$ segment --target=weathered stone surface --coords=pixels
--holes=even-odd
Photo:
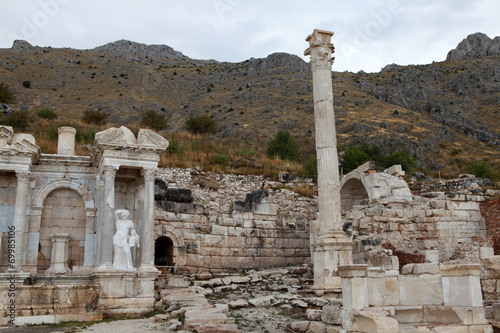
[[[398,322],[394,318],[386,317],[374,312],[366,311],[361,311],[356,316],[355,314],[352,323],[354,332],[355,331],[371,333],[398,333]]]
[[[306,311],[306,315],[309,320],[314,321],[321,321],[322,314],[322,310],[312,309],[307,309]]]
[[[307,331],[309,333],[326,333],[327,325],[321,322],[313,321],[314,322],[310,322],[309,327]]]
[[[294,332],[305,332],[308,330],[310,322],[308,321],[291,321],[288,328]]]
[[[274,296],[263,296],[255,298],[248,300],[248,302],[249,304],[255,307],[260,307],[269,306],[276,300]]]
[[[196,326],[193,330],[197,333],[241,333],[241,331],[235,326],[237,325],[219,324],[202,324],[204,325]]]
[[[337,305],[329,305],[323,306],[321,316],[321,320],[325,323],[331,325],[341,325],[342,323],[341,309],[340,304],[335,304]]]
[[[189,282],[186,278],[180,277],[170,277],[167,283],[167,286],[173,288],[184,288],[189,286]]]

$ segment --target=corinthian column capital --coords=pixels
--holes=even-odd
[[[106,179],[107,178],[114,178],[119,168],[118,166],[112,165],[106,165],[104,166],[103,167],[103,173]]]
[[[29,171],[16,171],[16,175],[18,182],[27,182],[29,181],[30,173]]]
[[[154,181],[156,177],[156,174],[157,168],[143,168],[141,171],[141,175],[143,176],[145,181]]]

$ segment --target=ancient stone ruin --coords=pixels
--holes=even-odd
[[[492,332],[500,320],[499,292],[500,256],[494,255],[479,204],[499,191],[480,191],[458,186],[454,191],[428,190],[418,195],[409,189],[402,166],[397,165],[380,172],[367,163],[339,179],[331,74],[333,48],[331,31],[316,30],[307,38],[313,76],[319,182],[317,196],[305,197],[293,190],[304,181],[284,175],[279,182],[259,176],[224,175],[197,169],[158,168],[160,154],[168,147],[168,141],[153,131],[141,129],[136,137],[127,127],[113,128],[97,133],[91,156],[75,156],[75,128],[60,127],[58,154],[42,154],[32,135],[16,133],[8,125],[0,127],[0,325],[94,320],[121,314],[139,315],[163,309],[167,313],[155,316],[171,330],[183,329],[194,332],[239,332],[234,314],[247,307],[302,311],[303,320],[287,320],[281,331],[306,332]]]

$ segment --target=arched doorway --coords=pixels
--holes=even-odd
[[[169,237],[163,236],[156,239],[155,244],[155,266],[174,266],[173,257],[173,241]]]

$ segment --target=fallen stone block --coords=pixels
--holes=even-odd
[[[235,309],[247,307],[249,306],[249,304],[246,300],[240,299],[228,303],[230,309]]]
[[[326,333],[327,325],[321,322],[311,322],[307,331],[307,333]]]
[[[172,288],[185,288],[189,286],[189,282],[186,278],[180,277],[171,277],[168,279],[167,286],[167,287]]]
[[[291,321],[289,325],[289,329],[294,332],[305,332],[308,330],[310,322],[308,321]]]

